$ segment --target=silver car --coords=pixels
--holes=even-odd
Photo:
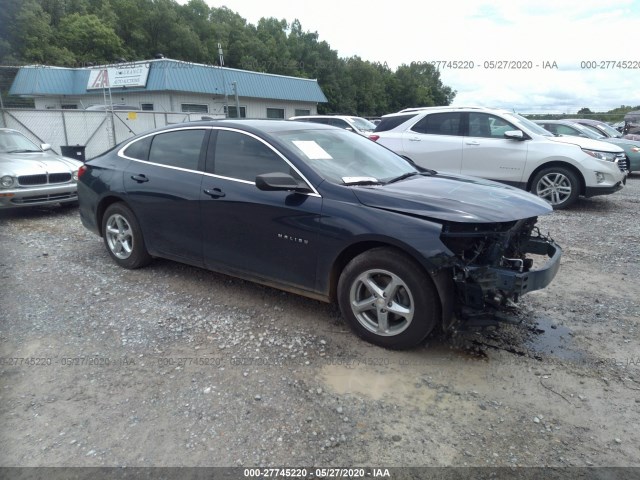
[[[77,186],[78,170],[82,162],[55,154],[49,144],[36,145],[21,133],[15,130],[2,128],[0,132],[0,209],[77,202]]]

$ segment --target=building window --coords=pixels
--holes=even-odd
[[[154,104],[152,103],[141,103],[141,110],[144,111],[153,111],[154,109]]]
[[[181,111],[187,113],[209,113],[209,110],[208,105],[204,104],[181,104]]]
[[[75,110],[79,108],[78,107],[77,104],[62,104],[61,107],[63,109],[71,109]]]
[[[311,111],[308,109],[295,109],[295,116],[306,116],[311,114]]]
[[[274,108],[267,108],[267,118],[276,119],[284,119],[285,117],[285,111],[284,109]]]
[[[229,105],[227,109],[227,107],[225,107],[225,115],[226,113],[229,118],[238,118],[237,114],[237,110],[236,106]],[[240,118],[246,118],[246,107],[241,105],[240,110]],[[228,110],[228,115],[227,113]]]

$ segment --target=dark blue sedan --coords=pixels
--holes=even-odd
[[[86,227],[102,237],[112,259],[123,268],[140,268],[158,256],[265,284],[324,301],[337,301],[347,322],[360,337],[386,348],[406,348],[419,344],[437,325],[446,330],[457,320],[502,318],[501,311],[511,308],[520,295],[549,285],[559,268],[561,249],[535,229],[537,216],[552,212],[546,202],[524,191],[488,181],[425,170],[364,137],[334,127],[289,121],[225,120],[176,125],[134,137],[82,166],[78,186],[81,220]],[[546,260],[534,265],[531,254]]]

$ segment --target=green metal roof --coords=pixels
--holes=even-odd
[[[159,59],[146,62],[136,62],[136,64],[149,64],[149,71],[146,87],[126,87],[126,92],[156,92],[165,91],[203,93],[218,95],[224,95],[226,85],[226,94],[233,95],[231,83],[236,82],[239,97],[246,97],[309,102],[328,102],[316,79],[308,79],[270,74],[185,62],[169,59]],[[81,95],[95,93],[95,90],[86,90],[91,68],[66,68],[42,66],[28,66],[20,68],[8,94],[26,96]],[[112,87],[112,91],[121,91],[124,87]],[[107,66],[114,68],[118,64]]]

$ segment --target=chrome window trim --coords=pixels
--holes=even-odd
[[[125,155],[124,152],[129,146],[148,137],[171,132],[186,130],[223,130],[235,132],[247,135],[257,140],[269,148],[296,172],[313,192],[308,193],[298,192],[304,195],[323,198],[307,178],[280,152],[267,142],[253,133],[244,130],[223,126],[219,127],[215,126],[188,126],[154,132],[142,136],[126,144],[118,150],[117,156],[128,160],[161,167],[187,172],[196,173],[215,178],[223,179],[255,186],[255,182],[219,175],[208,172],[161,164],[147,160],[138,159]]]

